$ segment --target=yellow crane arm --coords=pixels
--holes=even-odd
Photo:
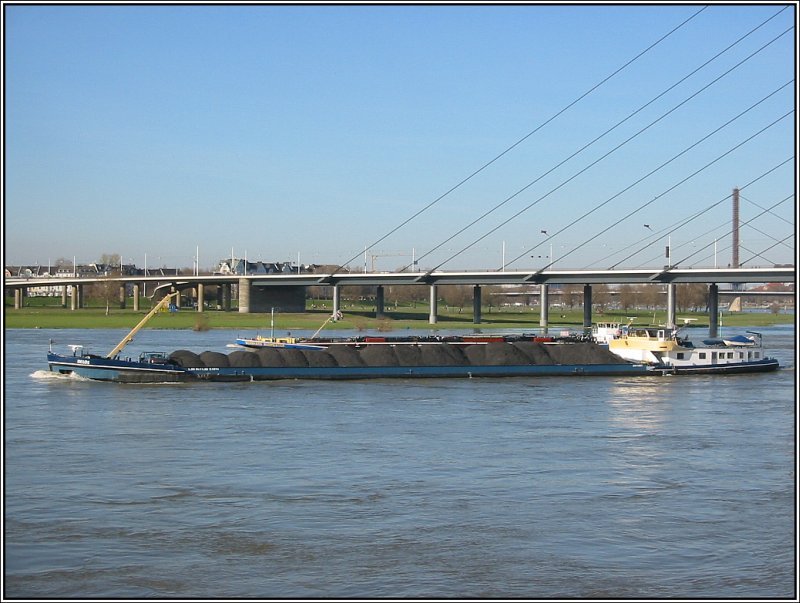
[[[181,292],[175,292],[167,295],[133,328],[107,356],[107,358],[112,358],[118,354],[133,338],[134,335],[163,307],[168,303],[170,299],[178,295]]]

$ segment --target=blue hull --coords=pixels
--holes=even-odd
[[[170,364],[155,364],[128,360],[112,359],[95,356],[64,356],[48,352],[48,364],[51,371],[62,374],[74,374],[88,379],[129,383],[157,383],[180,382],[191,380],[185,368]]]
[[[501,366],[386,366],[364,367],[264,367],[242,368],[190,368],[186,370],[197,378],[214,381],[233,380],[320,379],[336,380],[351,379],[396,378],[457,378],[490,377],[551,376],[621,376],[642,375],[650,373],[646,366],[617,364],[599,365],[523,365]]]
[[[780,367],[778,360],[773,358],[766,358],[761,360],[736,363],[719,364],[694,366],[681,366],[677,367],[666,365],[656,365],[653,369],[664,374],[675,374],[679,375],[700,374],[741,374],[767,372],[776,370]]]
[[[88,379],[127,383],[149,383],[211,381],[251,381],[293,379],[314,379],[335,380],[389,378],[449,378],[551,376],[633,376],[654,374],[647,366],[638,364],[527,365],[495,366],[417,366],[327,367],[246,367],[242,368],[182,367],[175,365],[156,365],[134,361],[82,356],[64,356],[48,353],[48,363],[51,371],[66,374],[74,374]]]

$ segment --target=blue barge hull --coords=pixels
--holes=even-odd
[[[312,379],[335,380],[389,378],[461,378],[484,377],[564,376],[626,376],[649,375],[654,373],[645,365],[636,364],[518,365],[422,366],[290,367],[184,367],[169,363],[114,359],[88,355],[72,356],[48,353],[48,364],[52,372],[75,375],[94,380],[129,383],[159,383],[205,381],[253,381],[291,379]]]

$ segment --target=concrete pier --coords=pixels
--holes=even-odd
[[[590,332],[592,325],[592,285],[586,284],[583,289],[583,304],[584,308],[583,325],[584,332]]]
[[[204,283],[197,283],[197,312],[204,312],[204,302],[205,304],[204,295],[205,291],[204,290]]]
[[[119,286],[119,309],[126,309],[126,286],[124,283]]]
[[[333,301],[332,299],[333,306],[332,315],[337,318],[339,314],[340,310],[341,294],[339,285],[334,285],[333,290]]]
[[[542,327],[544,333],[546,334],[548,329],[549,311],[549,300],[548,296],[549,292],[549,285],[545,283],[540,285],[540,327]]]
[[[473,324],[480,324],[482,321],[481,313],[482,301],[482,291],[480,285],[475,285],[473,288]]]
[[[385,295],[384,286],[378,285],[376,289],[376,318],[379,319],[385,318]]]
[[[133,286],[133,310],[138,312],[140,307],[140,286],[137,282]]]
[[[714,338],[718,337],[719,309],[718,305],[719,299],[719,294],[718,285],[714,283],[709,285],[708,309],[709,313],[709,337]]]
[[[232,284],[227,283],[222,286],[223,306],[223,311],[231,311],[232,303]]]
[[[430,285],[430,305],[429,320],[429,324],[437,324],[437,313],[438,308],[437,291],[437,285]]]
[[[251,288],[250,279],[244,278],[240,278],[238,282],[239,292],[239,300],[238,309],[239,313],[250,313],[250,300]]]
[[[669,283],[667,286],[667,310],[666,325],[668,329],[674,329],[676,325],[676,283]]]

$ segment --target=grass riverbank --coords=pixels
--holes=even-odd
[[[429,311],[426,305],[391,308],[386,310],[386,318],[377,320],[372,305],[344,304],[342,320],[327,323],[324,331],[342,330],[389,331],[411,329],[463,329],[468,330],[539,329],[539,309],[483,308],[481,325],[472,323],[472,310],[440,307],[435,325],[429,324]],[[27,306],[17,310],[6,306],[4,314],[4,328],[133,328],[150,309],[143,304],[137,313],[130,309],[91,307],[74,311],[52,306]],[[176,312],[160,312],[147,323],[146,328],[157,329],[234,329],[260,331],[263,335],[270,327],[270,313],[241,314],[236,311],[225,312],[213,310],[199,313],[191,309],[184,309]],[[275,334],[282,334],[288,330],[317,330],[330,315],[330,310],[309,308],[306,313],[282,313],[275,316]],[[794,314],[780,314],[747,312],[733,313],[721,312],[723,326],[741,326],[754,327],[794,323]],[[610,311],[593,313],[593,321],[611,321],[628,322],[627,317],[635,316],[634,325],[664,324],[667,311],[640,310]],[[583,321],[583,308],[570,309],[552,308],[549,319],[551,328],[581,329]],[[691,324],[696,327],[708,327],[708,314],[679,311],[677,317],[698,319]]]

